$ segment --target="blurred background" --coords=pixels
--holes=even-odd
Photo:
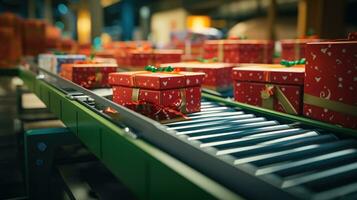
[[[57,27],[62,33],[63,37],[78,40],[81,44],[88,43],[96,44],[114,40],[151,40],[159,47],[169,43],[171,33],[187,30],[201,31],[222,37],[238,37],[243,36],[255,39],[275,39],[296,38],[309,34],[314,34],[321,38],[338,38],[345,37],[348,32],[357,30],[357,0],[245,0],[0,0],[0,12],[10,11],[16,13],[24,18],[34,18],[43,19]]]

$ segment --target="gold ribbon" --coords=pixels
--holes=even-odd
[[[133,88],[132,93],[132,101],[134,102],[138,102],[139,101],[139,97],[140,89],[138,88]]]
[[[265,42],[264,44],[263,42],[263,63],[268,63],[268,46],[269,42]]]
[[[330,100],[323,98],[318,97],[304,93],[304,103],[307,104],[319,107],[321,107],[337,112],[349,115],[356,116],[357,116],[357,106],[350,105],[336,101]]]
[[[217,57],[219,62],[223,62],[224,60],[224,42],[223,40],[219,40],[218,43],[218,48],[217,46],[218,50],[217,48],[218,52],[218,56]]]
[[[187,113],[187,105],[186,94],[186,90],[185,88],[181,88],[180,91],[181,98],[181,102],[179,108],[180,112],[185,113]]]
[[[273,97],[275,97],[281,104],[285,112],[289,114],[298,114],[297,112],[286,96],[284,94],[278,85],[266,85],[266,89],[262,91],[261,92],[262,103],[262,107],[270,109],[273,109],[274,101]],[[268,93],[267,89],[268,90],[273,90],[271,89],[275,89],[275,91],[272,95]]]
[[[271,72],[269,71],[263,71],[263,80],[266,82],[271,82]]]
[[[191,55],[192,54],[191,51],[191,41],[189,40],[185,40],[185,55]]]
[[[187,105],[186,92],[186,88],[181,88],[180,91],[181,101],[179,106],[178,107],[179,111],[183,113],[187,113]],[[138,102],[139,100],[140,88],[133,88],[132,93],[132,101],[134,102]],[[161,98],[159,98],[159,104],[161,104]]]
[[[294,44],[294,52],[295,60],[300,59],[300,55],[301,57],[300,52],[300,44],[296,42]]]

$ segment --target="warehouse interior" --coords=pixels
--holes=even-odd
[[[204,199],[357,199],[357,97],[354,93],[357,87],[357,0],[44,0],[0,0],[0,199],[9,200],[56,199],[61,200]]]

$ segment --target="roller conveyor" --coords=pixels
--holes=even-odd
[[[106,98],[99,96],[94,93],[67,82],[56,76],[56,81],[44,80],[66,93],[68,97],[73,99],[90,108],[98,114],[107,118],[120,126],[129,128],[134,135],[142,138],[181,160],[206,175],[212,178],[238,194],[248,198],[262,198],[307,199],[331,199],[343,196],[348,199],[356,196],[357,190],[357,142],[355,138],[342,135],[325,128],[307,125],[302,122],[291,119],[286,120],[278,115],[265,115],[255,111],[223,103],[215,102],[213,98],[203,98],[201,112],[188,115],[191,120],[169,123],[162,125],[125,109],[109,101],[110,95]],[[114,107],[123,117],[118,121],[103,113],[103,109],[108,106]]]
[[[236,166],[239,169],[248,169],[251,175],[273,184],[283,190],[299,197],[304,197],[322,199],[334,198],[334,195],[328,196],[326,194],[332,191],[342,194],[351,183],[345,181],[346,176],[357,182],[356,148],[357,142],[351,139],[340,139],[335,135],[326,133],[322,134],[315,130],[310,130],[296,127],[285,124],[281,124],[277,121],[273,121],[260,117],[220,105],[216,103],[205,100],[202,103],[203,107],[200,113],[189,115],[194,117],[201,116],[192,120],[181,122],[177,122],[166,124],[167,129],[175,130],[177,135],[185,134],[189,136],[188,140],[196,141],[202,149],[209,147],[213,148],[218,159],[223,155],[233,156],[234,160],[231,164]],[[218,114],[226,117],[220,118],[207,112],[219,110]],[[231,113],[236,117],[227,117]],[[205,119],[210,122],[204,122],[201,118]],[[352,188],[348,188],[352,193]],[[357,191],[356,186],[353,191]],[[241,120],[238,118],[246,118]]]

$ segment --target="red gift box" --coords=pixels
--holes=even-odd
[[[320,40],[316,39],[286,39],[284,40],[280,40],[282,50],[281,53],[281,59],[288,60],[297,60],[303,58],[305,58],[305,55],[306,43],[311,42],[315,42]]]
[[[351,37],[350,40],[340,40],[320,42],[308,43],[306,47],[306,57],[307,61],[305,82],[304,89],[304,115],[308,117],[330,123],[337,124],[350,128],[357,129],[357,97],[355,94],[357,90],[357,41],[353,41]]]
[[[117,68],[117,65],[113,63],[92,63],[89,61],[83,61],[81,62],[79,61],[75,63],[67,63],[61,65],[61,76],[83,87],[88,88],[95,88],[108,87],[110,86],[108,80],[109,73],[116,72]]]
[[[291,114],[302,114],[302,100],[304,77],[304,66],[300,65],[288,68],[284,66],[276,64],[242,64],[238,67],[233,69],[234,89],[234,96],[235,100],[241,102],[274,110]]]
[[[234,63],[272,63],[273,56],[274,50],[274,42],[267,40],[207,40],[204,44],[204,58],[212,58],[217,57],[219,62]]]
[[[146,71],[137,71],[135,72],[127,72],[111,73],[109,77],[109,82],[113,87],[113,101],[119,104],[124,105],[134,102],[141,101],[147,102],[175,109],[184,113],[200,112],[201,92],[200,86],[204,77],[204,73],[184,72],[171,72],[163,73],[159,72],[155,73]]]
[[[11,13],[5,12],[0,15],[0,28],[1,26],[0,35],[0,40],[1,45],[0,50],[1,51],[0,56],[0,65],[8,67],[10,66],[14,66],[19,63],[22,53],[21,33],[22,31],[22,19],[16,15]]]
[[[129,65],[127,67],[137,68],[141,68],[147,65],[151,65],[158,66],[163,63],[174,62],[180,62],[183,52],[182,50],[172,50],[166,49],[164,50],[149,50],[145,51],[137,50],[133,50],[129,52],[130,56],[130,58],[129,56],[130,61]]]
[[[171,63],[161,65],[163,66],[171,66],[182,71],[201,72],[205,73],[205,78],[202,84],[202,87],[205,88],[218,91],[219,92],[224,92],[228,90],[232,89],[232,70],[234,66],[235,65],[227,63],[211,62],[204,63],[202,62],[182,62],[178,63]]]

